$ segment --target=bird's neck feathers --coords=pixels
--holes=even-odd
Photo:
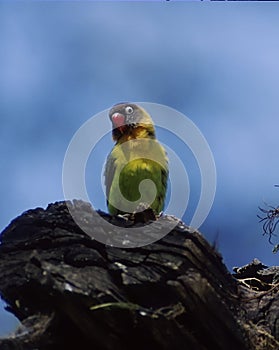
[[[147,124],[143,123],[145,124],[136,124],[138,125],[132,127],[128,127],[126,131],[122,134],[118,134],[118,138],[114,138],[117,143],[123,143],[130,140],[134,139],[145,138],[154,139],[155,137],[155,132],[154,125],[152,124]]]

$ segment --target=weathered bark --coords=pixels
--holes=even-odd
[[[276,270],[268,280],[263,293],[247,286],[247,270],[236,270],[235,277],[230,274],[222,262],[222,258],[198,232],[192,232],[181,222],[165,237],[149,245],[131,249],[118,248],[100,243],[84,233],[73,220],[64,201],[47,206],[46,210],[39,208],[27,211],[13,221],[2,233],[0,249],[0,293],[9,306],[9,310],[21,320],[22,325],[14,336],[0,341],[0,349],[74,349],[78,347],[84,349],[184,349],[190,350],[223,349],[229,350],[274,349],[279,348],[279,323],[278,319],[279,301],[276,285]],[[101,212],[99,221],[88,204],[80,201],[74,201],[71,208],[83,218],[94,234],[105,234],[108,238],[116,232],[104,232],[101,217],[119,226],[129,225],[125,220],[111,217]],[[173,223],[174,218],[165,215],[162,226]],[[266,268],[262,266],[255,272],[248,271],[253,278],[257,272]]]

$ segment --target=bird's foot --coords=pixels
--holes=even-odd
[[[149,221],[153,221],[157,220],[156,215],[154,211],[150,206],[145,203],[140,203],[137,208],[135,212],[131,215],[133,215],[133,220],[135,223],[139,222],[143,223],[147,223]]]
[[[124,214],[117,214],[117,217],[122,219],[126,221],[130,221],[131,220],[131,216],[134,214],[128,213]]]
[[[156,219],[158,219],[163,216],[163,211],[161,211],[157,216],[156,214]]]

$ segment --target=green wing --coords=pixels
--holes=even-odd
[[[113,155],[113,151],[108,155],[105,167],[105,171],[104,173],[105,179],[106,195],[106,199],[107,205],[109,204],[108,200],[112,183],[116,169],[116,159]]]

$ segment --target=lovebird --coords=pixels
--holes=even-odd
[[[112,123],[112,137],[115,142],[114,146],[107,158],[104,175],[105,179],[106,194],[108,210],[111,215],[120,215],[143,211],[151,208],[157,217],[163,210],[166,196],[168,176],[169,172],[168,167],[168,158],[165,150],[156,138],[154,124],[149,114],[141,107],[132,103],[120,103],[113,106],[109,112],[109,117]]]

